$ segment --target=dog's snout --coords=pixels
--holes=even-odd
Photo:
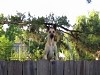
[[[54,36],[53,34],[50,34],[50,35],[51,40]]]

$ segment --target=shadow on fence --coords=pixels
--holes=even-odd
[[[50,62],[46,60],[38,60],[40,61],[35,62],[37,61],[22,61],[24,62],[16,61],[0,61],[0,75],[100,75],[100,60],[96,61],[84,61],[86,60],[82,61],[50,61]]]

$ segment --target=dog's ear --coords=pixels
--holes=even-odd
[[[53,27],[55,30],[56,32],[56,24],[54,24]]]
[[[49,26],[46,25],[47,31],[49,31]]]

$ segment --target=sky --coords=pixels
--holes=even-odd
[[[49,13],[53,13],[57,16],[63,16],[61,15],[66,16],[68,17],[68,20],[70,20],[70,24],[74,24],[76,20],[77,17],[81,15],[86,15],[91,11],[93,10],[100,11],[100,6],[99,8],[100,2],[100,0],[92,0],[92,1],[89,5],[86,0],[0,0],[0,13],[3,13],[6,17],[9,13],[9,15],[15,15],[16,13],[16,11],[23,13],[26,12],[26,13],[30,12],[32,16],[42,16],[46,17],[44,16],[51,14]]]

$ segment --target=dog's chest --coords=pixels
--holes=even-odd
[[[55,50],[55,46],[54,45],[50,45],[52,46],[49,46],[50,51],[54,51]]]
[[[56,49],[54,45],[53,47],[52,45],[48,47],[48,51],[49,51],[48,57],[50,58],[54,57],[55,49]]]
[[[49,57],[54,57],[55,52],[56,50],[56,46],[54,45],[52,46],[50,46],[49,49],[50,49],[49,52]]]

